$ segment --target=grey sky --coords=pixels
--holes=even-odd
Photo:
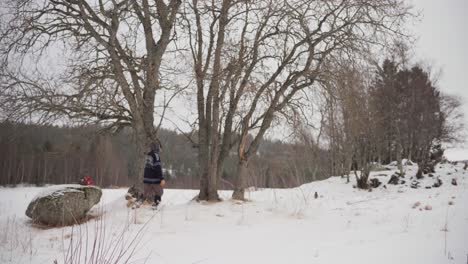
[[[460,97],[464,103],[463,110],[465,114],[465,122],[468,126],[468,30],[468,0],[412,0],[414,7],[422,13],[421,21],[415,25],[414,31],[419,37],[416,44],[415,53],[418,59],[430,63],[442,71],[438,84],[439,88],[443,91],[447,93],[456,95]],[[447,151],[447,156],[452,159],[468,159],[468,145]]]

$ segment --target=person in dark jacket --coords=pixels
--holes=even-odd
[[[153,202],[153,207],[157,207],[161,200],[163,193],[163,188],[165,184],[165,180],[163,176],[162,167],[160,156],[161,150],[159,144],[151,143],[150,146],[150,151],[147,153],[146,158],[144,172],[144,181],[143,179],[144,187],[144,193],[145,199]]]

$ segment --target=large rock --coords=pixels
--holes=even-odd
[[[56,226],[59,225],[69,225],[74,224],[85,218],[87,213],[95,204],[99,203],[102,193],[100,188],[93,186],[69,185],[59,185],[49,188],[34,198],[29,205],[26,211],[26,215],[36,222],[43,224]]]

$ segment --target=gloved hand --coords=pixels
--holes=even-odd
[[[163,187],[164,187],[166,182],[164,181],[166,180],[162,179],[160,184],[162,188]]]

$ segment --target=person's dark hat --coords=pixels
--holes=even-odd
[[[159,144],[158,144],[154,142],[153,142],[151,143],[150,144],[150,149],[151,151],[160,152],[160,148]]]

